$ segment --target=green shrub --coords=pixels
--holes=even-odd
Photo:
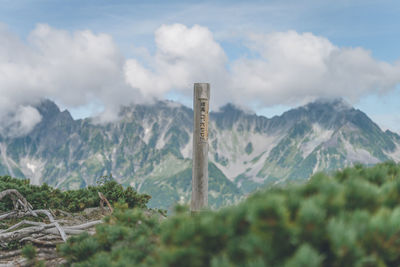
[[[97,186],[89,186],[89,187],[76,190],[63,191],[51,187],[46,184],[40,186],[30,185],[28,180],[24,180],[12,178],[9,176],[0,176],[0,192],[7,189],[17,189],[32,205],[36,209],[61,209],[65,211],[74,212],[81,211],[89,207],[98,207],[100,199],[99,200],[98,192],[102,192],[112,205],[118,202],[127,203],[130,208],[138,207],[141,208],[145,208],[147,203],[150,199],[150,195],[141,194],[137,193],[132,187],[125,188],[112,179],[112,176],[106,177],[101,177]],[[4,198],[0,203],[0,211],[7,211],[12,209],[12,201],[8,198]]]
[[[35,247],[30,244],[28,244],[23,247],[21,252],[23,256],[27,259],[31,261],[35,259],[37,254],[36,251]]]
[[[360,165],[337,172],[333,177],[322,174],[315,174],[306,185],[291,185],[286,188],[276,188],[254,194],[241,204],[214,212],[206,211],[194,216],[189,214],[184,208],[178,206],[176,214],[160,222],[157,216],[147,216],[139,209],[120,209],[107,219],[106,223],[97,227],[97,233],[92,236],[84,235],[69,239],[68,243],[61,246],[60,251],[69,261],[77,266],[288,266],[400,266],[400,165],[390,162],[367,168]]]

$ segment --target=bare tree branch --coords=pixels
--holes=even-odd
[[[29,211],[33,216],[37,217],[37,215],[33,210],[32,212],[33,209],[30,203],[26,200],[24,196],[23,196],[15,189],[8,189],[1,192],[0,193],[0,202],[5,196],[9,196],[12,199],[14,207],[14,210],[18,210],[18,207],[21,206],[24,210],[25,212]]]
[[[110,211],[110,213],[113,213],[113,209],[106,197],[100,192],[98,192],[98,194],[100,198],[100,206],[103,211],[104,207],[104,203],[106,203]]]
[[[59,223],[54,220],[54,218],[50,212],[46,210],[37,210],[34,212],[38,213],[42,213],[46,215],[49,219],[52,224],[53,222],[55,226],[58,230],[64,242],[66,242],[67,238],[67,237],[64,231],[60,225],[59,224]]]
[[[75,225],[77,221],[77,217],[70,213],[59,210],[55,213],[53,211],[44,209],[34,210],[31,204],[15,189],[8,189],[0,192],[0,201],[7,196],[13,201],[13,210],[0,215],[0,220],[9,219],[11,218],[16,219],[22,218],[22,220],[10,226],[6,229],[0,230],[0,247],[7,247],[12,242],[17,242],[22,244],[29,242],[37,246],[38,257],[43,259],[50,260],[54,259],[57,264],[62,263],[62,259],[57,254],[55,248],[57,244],[67,241],[67,235],[76,235],[86,231],[93,235],[94,231],[93,227],[103,221],[99,220],[95,220]],[[2,267],[5,259],[7,264],[22,266],[31,264],[21,257],[21,250],[0,253],[0,265]],[[29,220],[23,217],[36,216],[37,218],[38,214],[44,214],[48,219],[49,223]],[[104,195],[99,192],[99,194],[102,210],[105,202],[112,213],[113,211],[111,205]],[[68,219],[55,220],[55,214],[64,214]],[[2,224],[7,225],[7,221]],[[47,251],[44,247],[48,247]]]
[[[6,232],[8,232],[23,225],[27,225],[40,226],[46,225],[45,223],[29,221],[30,220],[24,220],[22,221],[18,222],[20,223],[15,224],[7,229],[3,230],[0,230],[0,234]]]

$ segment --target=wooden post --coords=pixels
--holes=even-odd
[[[197,212],[208,206],[208,131],[209,109],[210,85],[207,83],[194,83],[194,100],[193,104],[194,112],[193,145],[193,157],[192,180],[192,187],[191,212]]]

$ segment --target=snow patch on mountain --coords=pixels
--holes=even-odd
[[[14,177],[15,177],[15,175],[10,164],[9,160],[7,156],[7,146],[5,144],[1,143],[0,144],[0,152],[2,156],[3,161],[7,167],[9,174],[10,175]]]
[[[317,161],[313,169],[313,172],[311,173],[315,174],[319,169],[321,162],[321,157],[319,149],[316,153],[317,153],[316,155],[316,159]]]
[[[32,158],[27,156],[21,158],[19,162],[19,166],[21,167],[21,170],[26,178],[30,179],[30,183],[34,185],[40,185],[41,183],[42,175],[44,170],[45,164],[45,162],[39,159]]]
[[[192,158],[193,144],[193,137],[192,133],[188,132],[187,133],[190,137],[189,142],[185,144],[183,148],[180,149],[180,151],[183,157],[186,158]]]
[[[347,154],[346,156],[346,160],[351,163],[352,163],[375,164],[379,162],[381,161],[375,157],[371,155],[371,153],[366,150],[362,148],[358,148],[353,146],[351,143],[344,139],[342,139],[343,145],[344,143],[344,148]]]
[[[146,144],[148,144],[150,139],[152,135],[152,126],[154,125],[151,125],[147,122],[145,122],[143,126],[144,128],[144,133],[142,139]]]
[[[300,150],[301,148],[303,158],[305,158],[314,151],[316,147],[317,147],[321,144],[327,141],[331,138],[334,132],[335,131],[326,129],[318,124],[313,124],[312,127],[312,132],[306,137],[308,141],[305,142],[300,145]]]
[[[266,179],[264,178],[257,177],[257,175],[264,166],[267,159],[269,155],[269,151],[268,153],[262,153],[260,157],[256,157],[256,158],[252,160],[253,165],[252,163],[251,169],[246,172],[246,175],[253,181],[259,183],[261,183]]]
[[[400,144],[397,143],[396,145],[396,149],[392,152],[385,152],[386,155],[394,160],[394,161],[399,162],[400,162]]]
[[[251,170],[251,175],[255,177],[258,172],[262,167],[272,148],[278,144],[282,136],[274,135],[269,136],[255,132],[239,131],[235,129],[231,130],[225,130],[217,129],[215,139],[213,140],[218,140],[216,149],[212,146],[210,146],[210,155],[218,154],[218,158],[228,159],[226,163],[224,164],[216,160],[212,157],[215,163],[232,182],[237,175]],[[246,151],[247,145],[252,147],[251,151]],[[263,156],[254,161],[261,154]]]

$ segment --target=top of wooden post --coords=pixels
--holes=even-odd
[[[209,99],[210,93],[210,84],[208,83],[194,83],[194,89],[195,97],[199,99]]]

